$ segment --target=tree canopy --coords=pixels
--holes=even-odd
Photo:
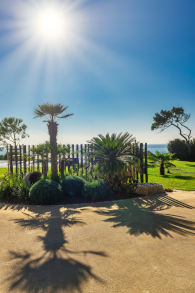
[[[11,117],[7,117],[9,118],[4,118],[0,123],[0,140],[3,145],[9,144],[14,144],[15,146],[21,142],[21,140],[29,136],[26,132],[27,126],[24,124],[22,119]]]
[[[176,127],[179,131],[179,133],[183,138],[186,142],[190,142],[191,138],[192,138],[191,134],[192,132],[190,128],[185,125],[185,123],[189,120],[190,116],[190,114],[185,113],[183,108],[181,107],[174,107],[170,110],[161,110],[160,113],[155,113],[153,120],[154,121],[151,127],[152,130],[159,130],[163,131],[172,126]]]

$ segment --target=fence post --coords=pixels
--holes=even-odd
[[[8,169],[8,174],[10,171],[10,164],[9,153],[9,149],[8,144],[6,147],[7,155]]]
[[[47,165],[47,161],[48,160],[44,159],[44,157],[42,157],[42,173],[46,179],[47,175],[47,170],[48,172]]]
[[[132,167],[133,171],[132,177],[133,183],[135,179],[136,181],[136,167],[134,163]],[[132,146],[132,150],[133,156],[136,156],[136,146],[134,143]]]
[[[138,144],[136,141],[135,146],[135,154],[138,159],[139,157],[139,153]],[[139,180],[139,170],[137,166],[136,167],[136,177],[137,183]]]
[[[75,171],[75,167],[74,156],[74,144],[72,144],[72,165],[73,171]]]
[[[92,144],[92,168],[93,172],[92,170],[93,174],[93,176],[92,174],[93,178],[96,178],[96,173],[94,171],[94,167],[96,163],[96,159],[94,149],[94,144]]]
[[[24,170],[24,174],[26,174],[26,167],[27,169],[26,162],[26,145],[23,145],[23,156]]]
[[[46,176],[49,168],[49,158],[48,153],[47,151],[45,160],[46,172]]]
[[[13,159],[12,154],[13,156],[12,150],[12,146],[10,145],[9,157],[10,161],[10,171],[12,175],[13,173]]]
[[[143,183],[144,179],[143,181],[144,177],[143,179],[143,172],[144,174],[143,170],[144,172],[143,167],[143,143],[141,143],[140,146],[140,175],[141,183]]]
[[[147,143],[145,143],[145,180],[147,184],[148,182],[148,167],[147,152]]]
[[[17,147],[16,144],[14,149],[15,151],[15,166],[16,174],[18,174],[18,160],[17,151]]]
[[[40,171],[40,165],[39,158],[39,154],[37,154],[37,170]]]
[[[32,164],[33,172],[35,171],[35,158],[34,145],[32,147],[32,153],[33,155],[32,160],[33,160]]]
[[[76,156],[78,165],[77,170],[77,175],[79,175],[79,147],[77,143],[76,145]]]
[[[92,175],[92,152],[91,145],[89,144],[87,145],[88,153],[88,160],[89,172],[89,176],[90,174],[92,178],[93,173]]]
[[[88,162],[87,157],[87,146],[85,143],[84,148],[84,153],[85,167],[85,176],[87,180],[87,170],[88,172],[87,167],[87,160]]]
[[[83,145],[81,143],[81,162],[82,174],[83,176]]]
[[[29,168],[29,172],[31,172],[31,156],[30,158],[31,154],[30,149],[30,145],[28,145],[28,162]]]
[[[68,149],[68,172],[70,172],[70,144],[67,145]]]
[[[65,164],[66,157],[65,152],[63,152],[62,159],[64,162],[64,171],[66,174],[66,162]],[[64,143],[62,146],[64,150],[68,148],[67,147]]]
[[[24,173],[22,171],[22,149],[20,144],[19,147],[19,154],[20,168],[20,174]]]

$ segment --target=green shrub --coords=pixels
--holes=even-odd
[[[54,181],[46,179],[41,179],[33,185],[32,186],[30,189],[29,198],[30,196],[30,202],[34,204],[38,204],[42,205],[46,204],[46,205],[59,203],[62,199],[62,190],[60,184]]]
[[[32,185],[38,181],[39,181],[42,176],[42,173],[38,171],[33,171],[35,172],[31,172],[27,174],[24,178],[25,183],[30,187]]]
[[[24,182],[23,177],[22,175],[18,174],[19,175],[13,174],[6,174],[2,179],[1,183],[0,184],[0,200],[11,201],[9,202],[20,200],[26,200],[28,196],[29,189],[26,183]]]
[[[195,161],[195,139],[192,139],[187,145],[186,141],[180,139],[176,139],[171,141],[168,143],[168,151],[175,154],[175,156],[179,159],[183,161]]]
[[[85,180],[83,178],[76,176],[66,176],[62,182],[61,184],[62,186],[63,194],[66,195],[71,196],[75,196],[79,197],[82,196],[83,186],[84,188]]]
[[[189,159],[188,151],[186,142],[184,140],[178,139],[177,139],[170,141],[168,144],[168,151],[171,153],[175,154],[176,157],[181,160],[186,161]]]
[[[103,200],[109,199],[109,198],[112,194],[112,192],[110,188],[107,184],[102,181],[98,180],[100,181],[86,182],[85,183],[83,190],[83,197],[88,200],[90,201],[94,201]]]
[[[191,151],[191,161],[195,162],[195,138],[193,139],[192,139],[190,143]]]

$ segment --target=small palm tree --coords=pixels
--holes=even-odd
[[[155,163],[160,164],[160,169],[159,167],[160,175],[165,175],[165,168],[174,167],[175,165],[169,161],[173,160],[173,158],[174,154],[170,153],[163,153],[157,152],[154,154],[150,152],[149,151],[149,155],[148,159],[152,161],[152,163],[157,164]],[[169,170],[168,168],[168,172],[169,174]]]
[[[58,123],[55,121],[58,119],[65,119],[73,115],[74,114],[69,114],[61,115],[62,113],[66,111],[68,107],[66,107],[60,104],[53,104],[45,103],[47,104],[38,105],[38,107],[34,110],[35,116],[35,118],[47,117],[47,120],[42,121],[46,122],[48,127],[48,130],[50,138],[51,158],[51,165],[52,177],[55,178],[57,177],[57,139]]]
[[[131,163],[135,163],[135,158],[132,154],[132,145],[135,141],[132,135],[128,133],[113,134],[99,135],[96,137],[92,138],[89,142],[94,151],[95,159],[99,174],[104,177],[105,181],[113,188],[116,189],[121,183],[126,183],[129,173],[129,167]]]

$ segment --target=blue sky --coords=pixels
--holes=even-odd
[[[45,102],[66,104],[75,115],[68,120],[60,122],[59,135],[59,141],[65,143],[81,143],[100,133],[127,131],[133,134],[139,141],[151,143],[167,143],[171,138],[178,137],[176,128],[162,133],[150,131],[153,114],[163,109],[168,109],[174,106],[181,106],[192,115],[188,124],[192,129],[195,136],[195,22],[194,18],[195,6],[195,0],[101,0],[43,1],[49,3],[54,2],[58,6],[68,7],[72,25],[69,29],[63,45],[59,44],[58,49],[42,48],[39,42],[32,42],[32,32],[27,30],[29,17],[26,12],[32,11],[35,4],[41,4],[42,0],[0,0],[0,97],[1,103],[0,118],[11,116],[22,118],[27,125],[30,136],[27,143],[39,143],[48,139],[46,125],[39,120],[33,119],[33,110],[37,105]]]

